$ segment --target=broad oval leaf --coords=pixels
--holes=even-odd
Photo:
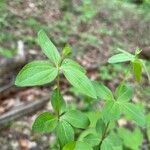
[[[51,65],[51,64],[46,61],[34,61],[24,66],[17,76],[16,79],[15,84],[18,86],[24,87],[25,86],[30,86],[41,85],[46,84],[54,80],[56,77],[58,73],[58,72],[57,68],[56,68],[52,66]]]
[[[66,104],[64,100],[62,94],[61,96],[60,90],[56,89],[55,89],[52,94],[51,99],[51,103],[53,107],[53,108],[57,114],[63,114],[61,113],[65,112],[66,108]]]
[[[140,82],[142,73],[142,62],[138,59],[136,59],[132,62],[133,70],[136,81]]]
[[[122,143],[120,138],[114,133],[110,133],[110,135],[109,135],[104,139],[100,148],[100,150],[122,150]]]
[[[122,102],[127,102],[132,99],[133,94],[133,90],[131,86],[124,86],[123,84],[121,88],[120,86],[120,90],[118,87],[117,91],[118,90],[117,94],[118,92],[118,96],[117,101]]]
[[[56,127],[58,122],[58,119],[53,115],[48,112],[45,112],[43,113],[38,116],[33,124],[32,129],[33,132],[45,133],[49,133],[53,131]]]
[[[111,121],[115,121],[115,120],[119,119],[120,115],[121,115],[121,111],[119,103],[116,101],[107,101],[105,105],[104,106],[103,111],[102,109],[102,114],[103,120],[107,122]]]
[[[96,131],[98,135],[102,138],[103,133],[104,134],[106,127],[106,125],[104,121],[102,121],[104,120],[100,118],[100,120],[99,118],[96,124]]]
[[[82,131],[79,136],[78,139],[78,141],[83,141],[83,140],[87,135],[91,134],[98,135],[95,129],[96,128],[87,128],[87,129]]]
[[[109,58],[108,61],[110,63],[117,63],[129,61],[132,61],[134,57],[132,55],[128,55],[124,53],[121,53],[117,54]]]
[[[64,59],[64,61],[62,63],[62,68],[65,67],[72,69],[73,68],[79,70],[84,73],[86,73],[86,71],[81,65],[74,61],[68,58]]]
[[[144,113],[134,104],[130,103],[121,103],[121,106],[124,113],[126,115],[130,118],[134,120],[137,124],[141,126],[145,126],[146,120]]]
[[[77,69],[73,67],[71,68],[72,67],[68,67],[62,66],[62,67],[64,74],[67,79],[71,84],[72,85],[76,88],[80,90],[80,92],[88,96],[96,99],[97,97],[93,86],[91,82],[84,73]]]
[[[61,58],[59,53],[56,47],[55,46],[48,37],[44,31],[45,30],[40,30],[38,34],[38,41],[45,55],[54,63],[56,64],[54,65],[58,65],[60,61]]]
[[[83,141],[87,143],[93,147],[94,146],[98,145],[100,143],[100,139],[98,135],[92,134],[87,135],[86,137],[84,137]]]
[[[90,121],[90,123],[89,127],[91,128],[95,128],[96,126],[97,121],[101,116],[101,112],[95,111],[97,112],[92,111],[91,113],[90,111],[85,114],[88,116],[88,117]]]
[[[118,128],[118,134],[123,141],[124,146],[130,149],[135,150],[139,150],[141,145],[142,145],[143,141],[143,135],[139,128],[136,128],[132,131],[129,130],[125,128]]]
[[[79,141],[73,141],[75,142],[71,142],[67,144],[63,147],[63,150],[93,150],[91,146],[87,143]]]
[[[122,48],[117,48],[116,50],[122,53],[126,54],[130,56],[130,55],[133,56],[134,56],[134,55],[125,50],[121,49]]]
[[[74,141],[74,131],[72,127],[69,123],[64,120],[61,120],[58,125],[56,129],[57,136],[62,146],[63,146],[68,143]]]
[[[73,126],[77,128],[82,128],[83,129],[88,127],[90,123],[89,119],[88,119],[87,115],[86,115],[83,113],[79,111],[75,110],[71,110],[67,112],[63,115],[63,119],[64,119],[68,122]]]
[[[124,84],[124,82],[121,82],[117,87],[115,91],[115,99],[119,99],[117,98],[124,93],[127,89],[127,85]]]
[[[100,98],[104,100],[109,100],[114,99],[113,96],[113,95],[110,89],[108,88],[103,84],[99,83],[95,81],[92,82],[96,92],[98,98]]]

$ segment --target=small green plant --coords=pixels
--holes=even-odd
[[[135,53],[134,55],[128,52],[121,49],[119,49],[117,50],[121,52],[120,53],[113,56],[107,61],[110,63],[115,63],[126,62],[130,62],[129,71],[131,71],[131,69],[134,74],[136,81],[140,82],[142,73],[142,68],[144,68],[150,82],[150,78],[146,65],[145,66],[146,62],[145,61],[139,58],[139,56],[142,51],[141,49],[137,48],[136,47]],[[132,70],[131,68],[132,66]]]
[[[59,53],[57,49],[42,29],[38,34],[38,41],[42,49],[44,54],[48,57],[48,60],[42,60],[34,61],[24,66],[17,76],[15,84],[20,87],[31,86],[37,86],[50,83],[54,80],[56,81],[56,85],[51,95],[50,100],[53,108],[53,112],[44,112],[38,116],[33,124],[32,128],[33,132],[44,133],[48,133],[55,132],[58,140],[58,145],[57,149],[66,150],[119,150],[123,149],[123,145],[127,146],[130,145],[130,141],[124,136],[124,133],[132,137],[134,133],[138,136],[142,133],[138,130],[136,130],[132,133],[123,129],[114,130],[119,118],[123,115],[132,120],[136,122],[139,126],[144,127],[146,122],[144,114],[139,107],[132,102],[133,90],[132,85],[126,85],[124,79],[116,89],[114,93],[107,87],[103,84],[96,81],[91,81],[86,75],[86,70],[76,62],[68,58],[68,57],[72,50],[69,45],[65,46],[61,54]],[[73,87],[83,94],[93,99],[93,103],[99,100],[103,100],[104,106],[102,110],[92,112],[88,112],[84,113],[76,109],[70,109],[67,105],[61,93],[60,80],[60,74],[64,74],[66,78]],[[135,77],[138,82],[141,78],[142,66],[145,65],[142,60],[138,58],[140,52],[137,48],[135,55],[133,55],[127,52],[120,50],[122,53],[113,56],[107,61],[110,63],[116,63],[121,62],[130,61],[132,66]],[[141,137],[140,135],[138,144],[133,147],[137,148],[139,143],[141,144],[142,135]],[[80,132],[76,134],[76,127]]]
[[[84,1],[84,0],[81,2],[83,3],[81,9],[81,14],[82,12],[81,17],[80,19],[85,22],[87,22],[93,18],[95,15],[96,17],[97,12],[97,8],[93,5],[92,0],[88,0]]]
[[[7,57],[5,58],[10,58],[14,56],[15,56],[16,52],[15,50],[11,49],[12,50],[6,49],[4,49],[0,48],[0,56]]]

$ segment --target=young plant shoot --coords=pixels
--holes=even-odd
[[[132,120],[140,126],[143,127],[145,126],[145,118],[144,114],[139,107],[132,102],[133,90],[132,86],[127,85],[123,82],[117,87],[114,93],[107,87],[103,84],[96,81],[92,81],[88,78],[86,74],[86,70],[80,65],[76,62],[68,57],[71,52],[71,47],[68,45],[66,45],[60,54],[57,49],[51,41],[42,29],[38,34],[38,41],[43,53],[47,56],[47,60],[38,60],[31,62],[24,66],[18,74],[16,78],[15,85],[22,87],[39,86],[49,84],[53,81],[57,84],[51,94],[50,101],[53,108],[53,112],[44,112],[37,117],[34,122],[32,128],[32,132],[44,133],[48,133],[55,132],[57,139],[58,149],[63,150],[123,150],[124,145],[128,147],[130,141],[129,141],[124,137],[124,133],[127,133],[132,138],[133,134],[126,130],[121,128],[116,131],[114,128],[117,124],[118,119],[123,115]],[[99,114],[98,119],[95,115],[96,112],[92,112],[92,119],[97,118],[95,125],[91,127],[91,121],[87,114],[80,111],[76,109],[70,109],[67,105],[63,96],[61,92],[60,79],[62,73],[70,84],[83,94],[93,99],[93,101],[98,100],[104,100],[104,106],[102,110],[99,110],[100,116]],[[142,67],[146,68],[143,60],[138,57],[141,51],[137,49],[134,55],[122,50],[118,50],[122,53],[113,56],[107,61],[110,63],[116,63],[130,61],[131,63],[133,72],[136,80],[140,83],[142,71]],[[137,134],[141,134],[142,133],[138,130],[133,131]],[[79,129],[80,133],[76,134],[76,128]],[[140,143],[142,141],[139,139]],[[125,141],[125,144],[122,142]],[[137,145],[134,146],[137,148]]]

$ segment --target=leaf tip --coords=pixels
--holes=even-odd
[[[42,29],[41,28],[38,32],[38,36],[43,33],[46,32]]]

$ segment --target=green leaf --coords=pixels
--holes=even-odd
[[[76,88],[80,90],[80,92],[88,96],[96,99],[97,97],[93,86],[91,82],[84,73],[77,69],[73,67],[72,68],[68,67],[62,66],[63,71],[65,76],[67,79],[71,84],[72,85]]]
[[[127,55],[130,57],[134,58],[135,56],[127,51],[119,48],[117,48],[118,51]]]
[[[97,133],[101,138],[104,133],[106,128],[106,125],[104,121],[100,118],[97,122],[96,125],[96,129]]]
[[[74,141],[74,131],[72,127],[69,123],[64,120],[61,120],[58,125],[56,129],[57,136],[62,146],[72,141]]]
[[[116,149],[122,150],[122,144],[121,140],[116,134],[112,133],[106,137],[102,143],[101,148],[100,150],[118,150]]]
[[[113,95],[110,89],[106,87],[106,86],[95,81],[92,82],[96,92],[98,98],[104,99],[105,100],[109,100],[113,99]]]
[[[128,86],[123,83],[125,82],[121,82],[117,87],[115,91],[115,97],[116,99],[125,92],[127,91],[128,87]]]
[[[63,150],[75,150],[76,144],[76,142],[71,142],[67,144],[63,147]]]
[[[122,102],[127,102],[132,99],[133,94],[133,90],[131,86],[124,86],[120,87],[120,89],[116,89],[119,91],[115,93],[118,93],[118,96],[117,101]]]
[[[65,112],[66,108],[66,104],[64,100],[62,94],[61,96],[60,90],[56,89],[55,89],[52,94],[51,99],[51,103],[53,107],[53,109],[54,109],[56,113],[60,113],[60,114],[64,112]]]
[[[89,135],[90,134],[94,134],[95,136],[99,135],[97,134],[95,128],[87,128],[87,129],[82,131],[79,136],[78,139],[78,141],[83,141],[85,137]]]
[[[64,146],[63,149],[64,150],[93,150],[91,146],[87,143],[79,141],[73,141],[75,142],[71,142]]]
[[[56,47],[55,46],[48,37],[44,31],[45,30],[40,30],[38,34],[38,40],[41,47],[46,56],[54,63],[56,64],[54,65],[58,65],[60,61],[61,57],[60,59],[60,55]]]
[[[58,73],[58,72],[57,68],[56,68],[52,66],[51,65],[51,64],[46,61],[34,61],[24,66],[17,76],[16,79],[15,84],[18,86],[24,87],[25,86],[29,86],[42,85],[50,82],[54,80],[56,77]]]
[[[118,85],[115,91],[115,99],[118,99],[119,96],[123,94],[121,93],[123,93],[127,90],[127,86],[123,83],[122,83]]]
[[[71,49],[70,45],[67,44],[63,49],[63,55],[66,56],[72,53],[72,47]]]
[[[75,69],[79,70],[84,73],[86,73],[86,71],[81,65],[74,61],[68,58],[64,59],[64,61],[62,63],[62,70],[63,68],[64,67],[70,69],[74,68]]]
[[[96,127],[97,120],[100,118],[101,114],[101,113],[97,111],[96,112],[92,111],[94,112],[88,112],[86,113],[90,121],[90,123],[89,127],[94,128]]]
[[[140,130],[140,129],[137,128],[133,131],[132,132],[124,128],[119,128],[118,131],[118,133],[120,137],[123,141],[123,143],[126,147],[131,149],[134,150],[140,150],[140,145],[142,145],[143,140],[143,136]]]
[[[140,82],[142,73],[142,64],[140,60],[138,59],[136,59],[132,62],[133,70],[136,81]]]
[[[84,142],[85,142],[92,146],[92,147],[98,145],[100,143],[100,139],[99,136],[98,136],[94,134],[90,134],[85,137],[84,138]]]
[[[53,115],[48,112],[45,112],[43,113],[38,116],[33,124],[32,129],[33,132],[46,133],[52,132],[56,127],[58,122],[57,118]]]
[[[75,110],[71,110],[67,112],[63,115],[63,119],[70,123],[71,125],[77,128],[82,128],[83,129],[88,127],[90,123],[89,119],[88,119],[87,115],[86,115],[83,113],[79,111]]]
[[[2,56],[8,58],[12,58],[15,54],[15,50],[10,49],[6,49],[0,48],[0,56]]]
[[[107,122],[109,121],[113,121],[119,119],[120,115],[121,115],[121,111],[119,103],[116,101],[107,101],[103,109],[102,114],[103,120]]]
[[[128,116],[130,118],[134,120],[137,124],[141,126],[145,126],[146,120],[146,119],[143,112],[134,104],[130,103],[120,103],[121,107],[122,111],[123,109],[124,114]]]
[[[118,63],[122,62],[131,61],[134,57],[132,55],[128,55],[124,53],[121,53],[117,54],[109,58],[108,61],[110,63]]]

